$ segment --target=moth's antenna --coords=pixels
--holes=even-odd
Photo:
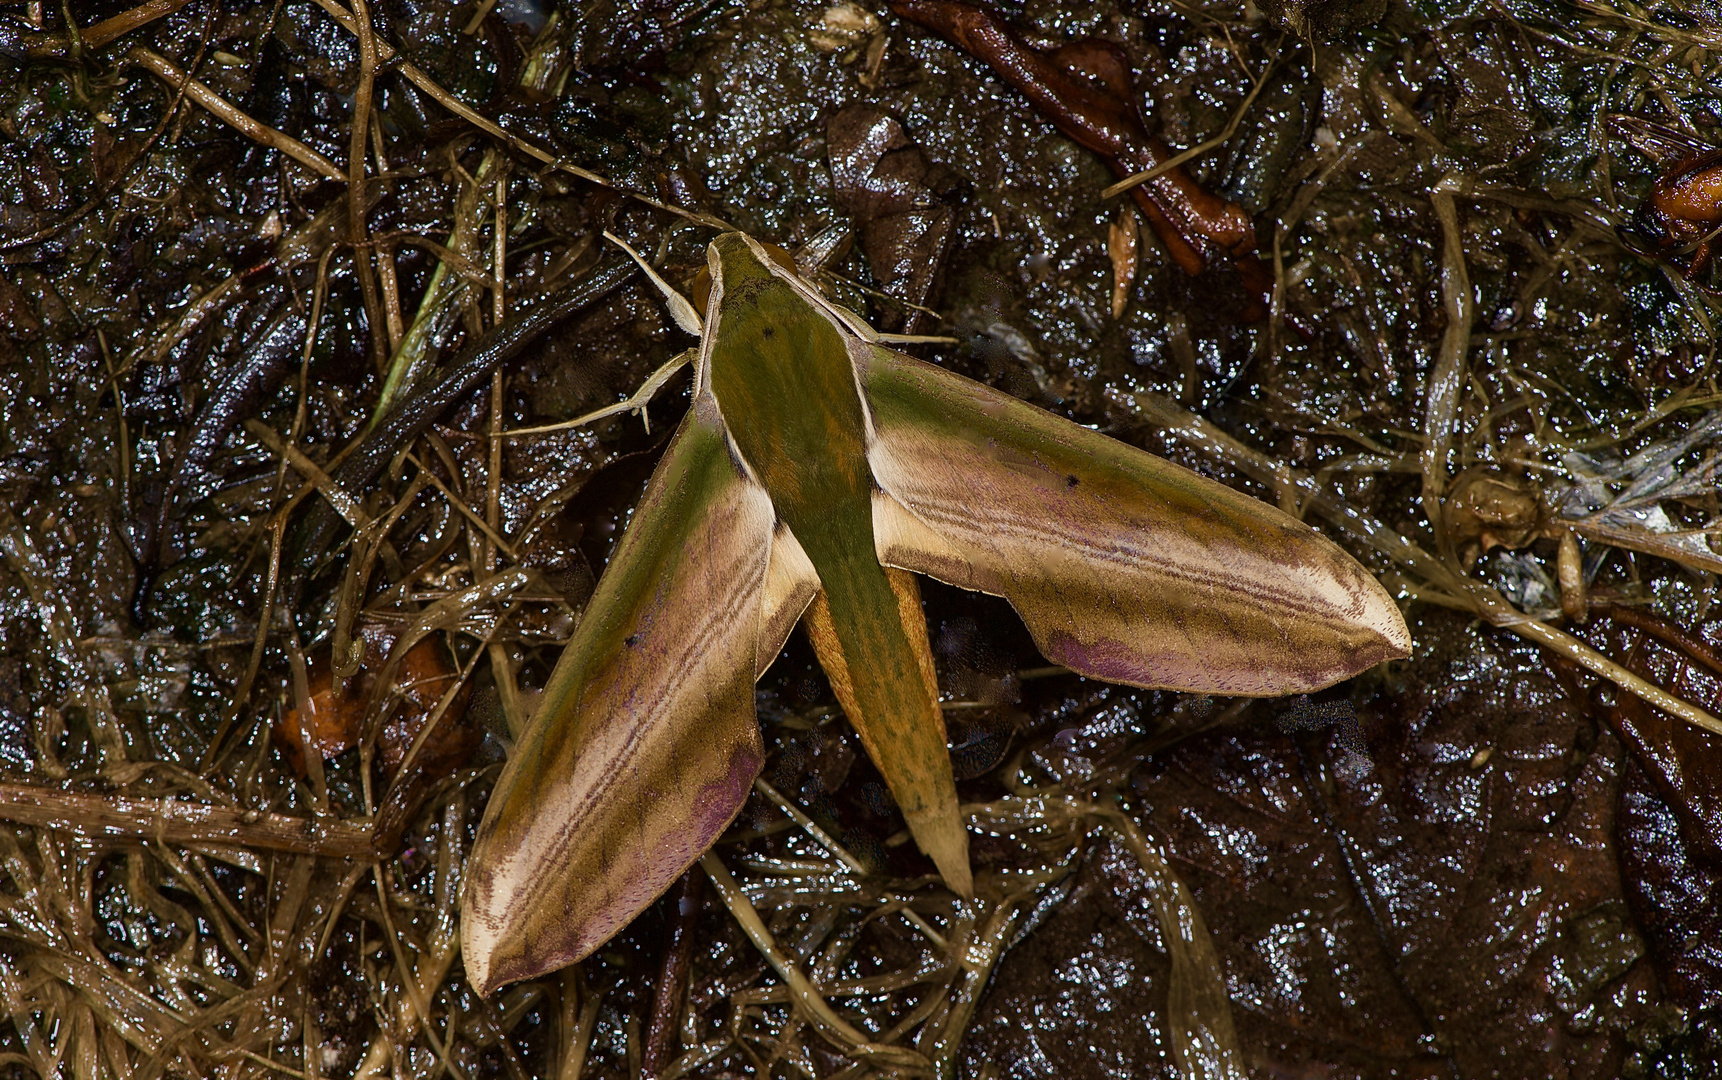
[[[688,333],[697,336],[703,336],[703,321],[691,303],[671,287],[637,251],[625,241],[606,230],[602,235],[618,246],[636,262],[664,297],[672,318],[679,327]]]

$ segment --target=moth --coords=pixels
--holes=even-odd
[[[903,813],[915,841],[958,894],[973,888],[916,573],[1008,599],[1046,657],[1086,677],[1201,694],[1270,696],[1317,690],[1410,651],[1410,636],[1395,603],[1377,581],[1342,549],[1290,516],[1209,479],[887,346],[861,318],[830,301],[757,240],[731,232],[708,247],[710,279],[691,403],[495,787],[474,843],[462,905],[462,942],[470,982],[480,993],[581,960],[621,929],[703,854],[738,814],[764,761],[753,687],[803,617],[836,696]]]

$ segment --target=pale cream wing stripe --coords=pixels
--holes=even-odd
[[[776,527],[772,541],[770,563],[767,572],[755,677],[762,676],[781,651],[790,634],[820,588],[820,580],[816,570],[793,533],[781,523]]]
[[[880,561],[1009,599],[1047,657],[1095,678],[1141,686],[1230,695],[1277,695],[1319,689],[1409,651],[1410,636],[1392,598],[1366,570],[1335,544],[1279,510],[1167,462],[949,372],[868,342],[851,338],[850,346],[866,389],[873,427],[868,459],[882,494],[875,499],[875,527]]]

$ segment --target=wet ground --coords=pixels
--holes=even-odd
[[[649,0],[578,5],[373,2],[368,44],[336,0],[221,3],[79,4],[77,40],[51,4],[0,11],[0,1068],[21,1075],[824,1076],[1700,1077],[1722,1072],[1722,746],[1667,711],[1722,712],[1717,534],[1713,236],[1717,61],[1710,8],[1430,4],[999,4],[1022,49],[1074,82],[1046,109],[982,59],[887,7],[778,0]],[[456,919],[464,856],[506,749],[583,607],[689,394],[685,373],[640,412],[514,437],[622,401],[690,343],[600,233],[624,235],[681,288],[694,278],[716,221],[786,246],[874,325],[955,339],[911,351],[1279,504],[1345,544],[1401,599],[1417,650],[1305,702],[1208,700],[1104,685],[1049,668],[1004,602],[929,583],[924,594],[961,795],[974,811],[978,899],[958,904],[919,857],[800,634],[758,686],[768,781],[715,850],[735,887],[694,876],[581,966],[479,1000],[463,980]],[[1178,150],[1212,140],[1187,166],[1190,183],[1240,206],[1256,245],[1158,231],[1136,195],[1101,196],[1152,136]],[[1127,131],[1121,167],[1059,131],[1079,94]],[[736,920],[749,905],[831,1014],[793,997]],[[1098,38],[1125,78],[1056,50]]]

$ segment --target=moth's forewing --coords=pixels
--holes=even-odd
[[[473,849],[462,911],[463,950],[470,982],[480,993],[575,962],[606,941],[660,894],[709,847],[740,809],[763,762],[753,700],[775,517],[768,496],[734,464],[714,402],[699,396],[648,485],[646,492],[493,792]],[[793,575],[778,574],[794,594]]]
[[[966,379],[873,343],[851,339],[875,426],[868,458],[882,494],[875,497],[875,527],[881,561],[1010,600],[1047,657],[1091,677],[1131,685],[1227,695],[1272,696],[1316,690],[1410,651],[1410,636],[1397,606],[1375,578],[1338,546],[1279,510],[1168,462]]]

